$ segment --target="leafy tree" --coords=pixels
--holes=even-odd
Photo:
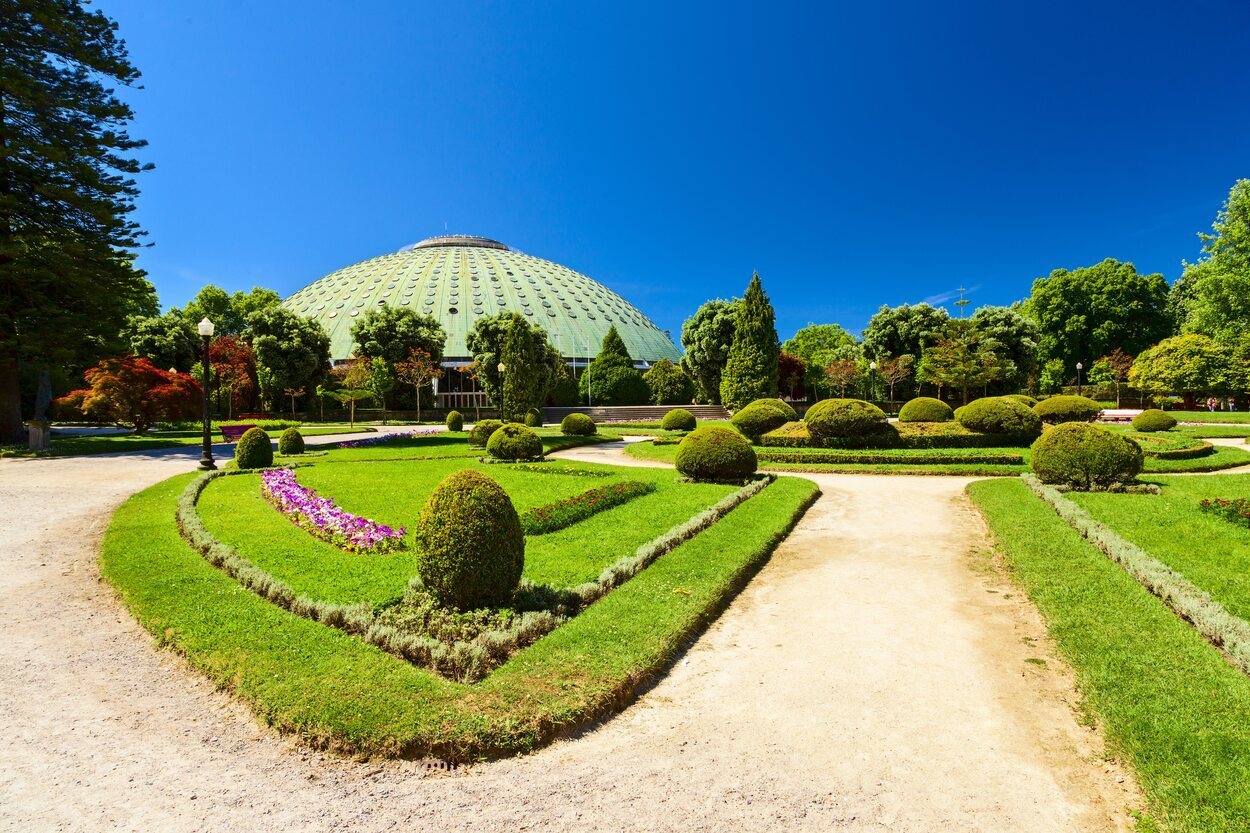
[[[193,326],[206,316],[214,323],[216,335],[241,335],[247,330],[249,315],[281,305],[281,297],[272,290],[256,287],[246,293],[240,291],[230,294],[216,285],[207,284],[197,294],[179,313]]]
[[[251,407],[257,390],[257,378],[255,356],[251,345],[236,334],[213,338],[210,343],[210,365],[212,372],[212,387],[217,394],[224,392],[227,397],[227,409],[232,418],[233,411]],[[198,361],[192,368],[193,375],[202,376],[202,369]],[[219,401],[216,409],[221,410]]]
[[[201,345],[197,332],[187,318],[177,312],[170,312],[162,315],[152,316],[129,316],[121,337],[128,343],[130,351],[135,355],[147,358],[159,367],[189,369],[200,359]]]
[[[865,356],[879,361],[904,355],[921,356],[924,350],[941,339],[950,319],[945,309],[934,307],[926,303],[910,305],[906,304],[891,308],[884,304],[870,320],[862,335],[862,349]]]
[[[372,361],[361,357],[352,357],[336,365],[331,369],[330,375],[342,386],[338,389],[327,393],[349,409],[349,424],[354,426],[355,403],[373,398],[374,394],[369,387],[372,377]]]
[[[1001,306],[988,306],[978,309],[970,319],[973,325],[987,338],[997,343],[999,357],[1012,362],[1015,371],[1003,381],[1019,384],[1035,377],[1040,365],[1038,352],[1040,333],[1037,322],[1023,315],[1017,308]]]
[[[88,417],[132,427],[138,433],[142,433],[161,420],[173,421],[193,418],[200,409],[202,390],[189,373],[174,373],[156,366],[147,358],[130,356],[103,360],[85,372],[84,377],[89,387],[71,392],[57,401],[57,407],[63,413],[77,411]]]
[[[384,424],[386,418],[387,398],[395,388],[397,381],[394,366],[381,357],[372,357],[369,362],[369,389],[382,405]]]
[[[1179,394],[1191,403],[1198,394],[1221,393],[1243,386],[1245,380],[1234,377],[1229,372],[1234,366],[1234,355],[1232,349],[1204,335],[1191,333],[1166,339],[1142,352],[1134,361],[1129,374],[1129,381],[1136,388],[1156,395]]]
[[[854,385],[861,375],[861,369],[858,362],[848,359],[836,359],[824,368],[824,374],[829,384],[839,389],[839,396],[844,399],[846,395],[846,388]]]
[[[479,318],[467,335],[466,344],[473,357],[473,376],[492,402],[502,404],[504,395],[503,379],[497,367],[504,359],[505,343],[514,326],[526,334],[531,344],[527,351],[536,358],[538,373],[533,401],[537,404],[544,402],[556,383],[563,360],[549,342],[546,330],[539,326],[531,324],[521,315],[513,312]]]
[[[558,361],[555,382],[549,397],[553,405],[560,406],[572,406],[578,403],[578,381],[571,367],[561,357],[557,356]]]
[[[422,390],[436,378],[441,377],[443,373],[439,362],[429,353],[419,348],[411,348],[408,359],[395,365],[395,373],[399,382],[414,387],[417,410],[417,419],[420,423]]]
[[[1088,380],[1095,384],[1113,383],[1115,387],[1117,408],[1120,404],[1121,394],[1121,385],[1127,381],[1134,361],[1133,357],[1118,348],[1110,354],[1099,358],[1090,369]]]
[[[806,365],[805,387],[817,392],[826,388],[828,381],[824,369],[836,360],[857,360],[860,356],[859,348],[854,337],[837,324],[810,324],[797,331],[793,337],[781,345],[781,351],[801,360]]]
[[[628,351],[615,326],[611,326],[604,338],[598,353],[588,366],[579,381],[579,396],[586,399],[590,404],[607,405],[640,405],[647,401],[649,392],[641,374],[634,367]]]
[[[548,356],[549,351],[544,330],[542,339],[535,338],[533,327],[520,316],[514,316],[511,321],[503,344],[501,359],[504,366],[502,383],[503,393],[499,405],[502,418],[509,422],[521,422],[529,409],[542,405],[554,381],[554,375],[543,373],[543,362]]]
[[[987,336],[969,320],[950,320],[944,337],[922,354],[918,374],[919,380],[936,384],[940,391],[943,386],[961,389],[964,404],[968,404],[970,388],[983,387],[1011,376],[1015,371],[1014,363],[1002,356],[1000,344]]]
[[[787,394],[791,400],[797,400],[806,399],[807,395],[806,381],[809,369],[805,361],[788,352],[783,348],[779,355],[779,390]]]
[[[666,359],[660,359],[642,376],[650,392],[650,402],[655,405],[689,405],[695,391],[693,383],[687,374],[677,365]]]
[[[431,316],[419,314],[408,308],[386,306],[368,310],[352,324],[351,333],[359,355],[385,359],[388,363],[393,364],[408,360],[412,349],[425,351],[439,363],[442,359],[447,335],[437,320]]]
[[[778,391],[778,363],[780,348],[775,325],[775,314],[757,273],[752,278],[737,310],[733,339],[721,379],[721,403],[734,411],[759,398],[776,398]]]
[[[1074,367],[1077,361],[1088,363],[1095,357],[1108,354],[1118,347],[1132,355],[1169,334],[1171,327],[1167,311],[1168,284],[1161,274],[1140,275],[1132,265],[1109,258],[1096,265],[1070,270],[1060,269],[1034,282],[1029,307],[1040,328],[1040,353],[1044,360],[1061,359],[1066,367]]]
[[[905,355],[888,359],[880,364],[878,370],[889,387],[889,399],[893,403],[895,387],[898,383],[905,381],[913,375],[915,361],[912,355]]]
[[[272,407],[285,389],[302,387],[313,390],[324,377],[329,363],[329,336],[318,322],[305,318],[286,308],[278,306],[265,309],[251,314],[248,319],[257,370],[258,387],[268,406]]]
[[[1195,264],[1185,264],[1184,273],[1172,291],[1188,296],[1182,308],[1185,316],[1182,326],[1183,331],[1205,334],[1225,344],[1233,344],[1250,330],[1250,179],[1243,179],[1235,183],[1213,226],[1213,234],[1202,234],[1204,257]]]
[[[129,315],[156,315],[157,307],[153,286],[132,265],[130,251],[142,233],[129,218],[137,191],[133,176],[145,168],[131,154],[145,144],[127,134],[133,111],[114,95],[114,86],[132,86],[139,77],[109,17],[72,0],[9,0],[0,17],[0,235],[0,443],[22,442],[22,379],[33,383],[52,367],[67,373],[124,348],[118,337]]]
[[[1049,394],[1058,392],[1067,384],[1069,378],[1063,360],[1058,358],[1047,360],[1043,365],[1039,379],[1040,392]]]
[[[720,404],[721,377],[732,345],[739,301],[715,299],[704,303],[683,325],[681,341],[685,354],[681,361],[682,368],[691,378],[695,385],[695,398],[701,404]]]

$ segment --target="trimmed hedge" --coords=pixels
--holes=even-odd
[[[694,480],[711,481],[742,480],[756,473],[758,462],[755,452],[748,441],[738,432],[720,425],[706,425],[693,431],[684,438],[678,446],[675,458],[675,466],[680,473]]]
[[[1137,431],[1145,433],[1168,431],[1177,426],[1177,420],[1161,409],[1146,409],[1132,420],[1132,427]]]
[[[526,413],[524,419],[524,424],[530,428],[541,427],[543,423],[541,412],[538,408],[530,408]]]
[[[683,408],[677,408],[667,412],[661,421],[660,427],[665,430],[676,431],[693,431],[697,426],[697,421],[691,412]]]
[[[905,403],[899,413],[899,421],[904,423],[927,422],[948,422],[953,420],[953,409],[946,403],[938,399],[930,397],[917,397]]]
[[[790,406],[778,399],[760,399],[752,402],[736,412],[731,419],[731,423],[740,433],[756,442],[762,435],[796,419],[797,415]]]
[[[463,430],[463,416],[459,411],[453,410],[447,414],[445,423],[446,427],[449,432],[459,432]]]
[[[1070,422],[1092,422],[1102,412],[1102,406],[1093,400],[1082,396],[1061,395],[1048,398],[1039,402],[1032,408],[1044,423],[1054,425]]]
[[[814,464],[919,465],[977,464],[982,465],[1021,465],[1025,462],[1023,454],[970,454],[966,455],[914,454],[903,455],[885,450],[841,451],[831,449],[825,452],[760,451],[758,457],[761,463]]]
[[[1034,472],[1042,482],[1079,490],[1104,489],[1130,484],[1142,470],[1143,454],[1137,443],[1122,435],[1085,423],[1071,422],[1052,427],[1033,444],[1031,451],[1031,465]]]
[[[1013,399],[1005,397],[987,397],[976,400],[956,410],[954,415],[956,422],[973,432],[998,435],[1035,436],[1041,431],[1042,422],[1040,416],[1032,409]]]
[[[1027,395],[1021,394],[1009,394],[1004,397],[1005,398],[1011,399],[1031,408],[1037,405],[1039,400]]]
[[[956,422],[936,423],[899,423],[882,425],[878,431],[862,437],[829,438],[818,446],[833,449],[964,449],[971,448],[1028,447],[1036,439],[1037,433],[1021,435],[1002,435],[973,432]],[[794,422],[767,434],[758,442],[762,447],[803,448],[815,447],[804,423]]]
[[[505,460],[533,460],[543,457],[543,449],[541,437],[528,426],[518,423],[507,423],[491,434],[486,446],[488,454],[492,457]]]
[[[422,508],[416,528],[417,568],[423,585],[440,604],[461,610],[503,606],[509,603],[519,583],[524,563],[525,541],[518,514],[506,492],[491,478],[477,470],[463,469],[448,476],[436,487]]]
[[[265,468],[273,465],[273,451],[269,435],[261,428],[257,427],[248,430],[243,434],[236,445],[234,459],[238,468],[245,469]]]
[[[857,399],[827,399],[816,403],[805,413],[805,422],[814,444],[823,445],[836,438],[861,437],[879,432],[889,424],[886,415],[880,408],[866,401]]]
[[[493,433],[503,426],[502,421],[491,419],[487,419],[476,422],[469,434],[468,442],[471,447],[485,447]]]
[[[565,416],[561,423],[561,430],[564,435],[573,436],[594,436],[597,432],[597,427],[594,421],[586,414],[575,412]]]
[[[292,427],[285,430],[280,436],[278,449],[280,454],[285,455],[296,455],[303,454],[305,450],[305,444],[303,436],[296,428]]]

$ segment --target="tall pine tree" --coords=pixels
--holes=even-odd
[[[511,320],[504,341],[501,357],[504,368],[502,375],[502,397],[499,405],[502,418],[506,421],[521,422],[530,408],[541,406],[546,395],[543,383],[541,346],[531,336],[531,327],[518,315]]]
[[[757,399],[777,397],[778,393],[778,367],[780,350],[773,307],[763,289],[758,274],[754,275],[738,307],[733,340],[721,379],[721,401],[728,409],[737,410]]]
[[[598,353],[588,366],[579,381],[579,395],[581,400],[595,406],[642,405],[648,401],[649,391],[640,372],[635,369],[627,347],[613,324],[605,335]]]

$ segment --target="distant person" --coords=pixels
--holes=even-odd
[[[1209,397],[1206,403],[1209,411],[1213,413],[1216,409],[1218,404],[1217,400],[1213,397]]]

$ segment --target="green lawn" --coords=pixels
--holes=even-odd
[[[1150,807],[1150,819],[1142,827],[1184,833],[1250,831],[1250,679],[1233,668],[1216,649],[1120,568],[1083,539],[1017,480],[992,480],[972,484],[968,490],[989,523],[1010,568],[1043,615],[1061,653],[1073,667],[1086,709],[1104,725],[1113,754],[1124,756],[1135,767]]]
[[[202,430],[169,430],[165,431],[151,431],[144,434],[74,435],[53,435],[49,456],[67,456],[151,450],[201,445],[202,440]],[[306,437],[368,431],[373,429],[359,427],[351,428],[345,425],[311,425],[299,427],[300,432]],[[21,447],[8,447],[0,456],[38,456]],[[215,427],[212,434],[212,441],[217,444],[223,441],[219,430]],[[280,432],[271,432],[271,436],[276,440]]]
[[[1241,426],[1223,425],[1208,425],[1204,426],[1178,426],[1171,431],[1184,436],[1196,438],[1243,438],[1250,437],[1250,425]]]
[[[1224,410],[1214,412],[1204,411],[1169,411],[1168,413],[1180,422],[1207,423],[1250,424],[1250,412],[1238,411],[1231,412]]]
[[[327,456],[330,461],[345,461],[430,458],[441,457],[480,458],[486,455],[485,449],[468,446],[468,432],[440,432],[426,436],[392,439],[382,443],[355,448],[333,448]],[[620,439],[615,435],[604,433],[589,437],[575,437],[562,435],[557,427],[535,429],[542,439],[545,453],[573,447]]]

